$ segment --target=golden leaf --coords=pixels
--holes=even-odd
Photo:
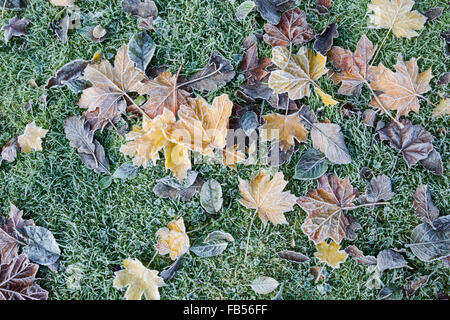
[[[297,112],[290,115],[285,115],[274,113],[267,115],[263,116],[266,122],[261,128],[261,135],[262,141],[273,140],[278,140],[282,151],[286,151],[296,144],[295,143],[294,139],[300,142],[305,142],[307,138],[308,132],[304,127]]]
[[[238,145],[234,145],[230,147],[226,147],[223,151],[223,164],[231,168],[236,169],[236,165],[237,163],[241,163],[245,161],[245,153],[239,150],[238,149]]]
[[[247,208],[252,209],[256,209],[262,222],[265,224],[269,221],[275,224],[287,224],[287,223],[284,213],[293,210],[297,197],[288,191],[282,192],[288,182],[284,180],[284,176],[282,172],[276,172],[271,181],[269,174],[261,171],[256,176],[252,177],[251,182],[246,181],[239,178],[239,187],[240,193],[243,198],[238,201]]]
[[[333,106],[337,104],[339,102],[332,98],[332,96],[326,93],[319,88],[315,86],[315,90],[318,95],[321,99],[325,106]]]
[[[24,133],[18,137],[18,143],[24,153],[29,154],[33,150],[38,151],[42,151],[42,138],[46,135],[49,130],[40,128],[36,126],[35,122],[33,121],[25,127]]]
[[[332,241],[328,244],[324,241],[316,245],[318,251],[314,255],[321,261],[334,268],[339,268],[340,263],[344,262],[347,258],[348,254],[343,251],[339,251],[340,245]]]
[[[189,95],[189,93],[181,89],[177,88],[177,79],[178,75],[173,75],[168,71],[157,74],[159,75],[154,79],[146,79],[136,84],[134,88],[140,95],[149,95],[149,100],[140,107],[149,117],[153,118],[162,113],[165,108],[170,109],[175,115],[182,104],[188,104],[186,99]],[[129,110],[136,111],[132,105]]]
[[[187,174],[187,172],[191,167],[191,163],[189,155],[189,150],[185,146],[175,143],[168,141],[164,147],[165,155],[165,165],[166,169],[170,169],[175,177],[180,181],[183,181]]]
[[[415,2],[411,0],[372,0],[372,3],[368,5],[369,11],[373,11],[373,14],[369,15],[370,23],[371,23],[378,28],[392,29],[392,32],[398,37],[405,37],[409,38],[417,36],[419,34],[414,30],[419,30],[423,28],[427,19],[416,10],[412,11],[411,10]]]
[[[169,254],[171,259],[175,260],[181,255],[182,255],[188,251],[190,246],[190,242],[185,230],[184,221],[181,216],[178,220],[174,220],[169,223],[167,228],[160,228],[156,233],[157,238],[158,236],[158,241],[155,247],[161,255]]]
[[[295,100],[303,98],[305,96],[310,96],[310,87],[311,83],[317,89],[318,89],[314,82],[329,70],[325,67],[327,58],[319,53],[316,56],[313,51],[305,47],[301,47],[297,54],[290,54],[287,48],[281,46],[272,48],[272,62],[282,70],[273,70],[269,78],[269,87],[273,89],[275,93],[281,94],[287,92],[290,99]],[[323,93],[318,95],[322,98],[325,97]],[[329,105],[332,101],[328,100]]]
[[[165,284],[163,278],[158,276],[158,271],[146,269],[138,259],[127,259],[123,261],[125,269],[115,273],[115,277],[113,287],[119,289],[128,286],[125,296],[126,300],[141,300],[143,293],[147,300],[160,300],[158,288],[163,286]]]
[[[445,99],[441,99],[440,103],[437,105],[433,111],[433,117],[437,117],[446,116],[450,115],[450,98],[443,98]]]
[[[370,86],[374,90],[383,92],[377,97],[386,109],[393,110],[397,110],[397,119],[402,115],[407,115],[411,111],[419,112],[420,104],[418,98],[424,93],[428,92],[431,88],[429,84],[432,77],[431,68],[424,72],[419,74],[417,63],[417,59],[413,58],[405,63],[400,55],[395,66],[396,73],[383,66],[379,66],[381,74],[376,81],[371,82]],[[379,103],[375,97],[370,104],[375,107],[379,107]]]
[[[182,105],[178,113],[180,120],[175,123],[168,126],[167,135],[170,140],[186,146],[191,150],[200,152],[206,155],[211,155],[214,148],[223,149],[226,145],[227,126],[229,118],[231,114],[233,104],[226,93],[213,100],[211,108],[203,98],[199,97],[195,99],[189,99],[189,105]]]

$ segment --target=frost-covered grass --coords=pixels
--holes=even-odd
[[[314,257],[315,247],[300,230],[306,215],[298,206],[286,215],[290,225],[265,227],[257,220],[251,235],[248,262],[243,262],[246,237],[252,214],[238,203],[238,176],[247,179],[261,168],[239,166],[237,171],[214,165],[197,165],[193,168],[202,173],[205,179],[214,178],[224,185],[224,208],[217,218],[210,218],[201,209],[198,197],[187,203],[157,198],[152,191],[156,180],[166,175],[162,161],[156,166],[142,170],[135,180],[115,183],[105,191],[98,186],[102,176],[86,169],[64,135],[63,121],[66,117],[82,113],[75,104],[80,97],[66,88],[50,90],[46,108],[38,100],[45,90],[31,88],[27,82],[34,78],[40,86],[63,65],[76,58],[90,59],[98,49],[111,59],[119,47],[138,31],[136,18],[123,14],[119,0],[78,0],[77,5],[85,11],[104,13],[97,21],[112,33],[107,40],[98,45],[71,30],[68,44],[63,45],[52,33],[49,26],[62,9],[53,7],[46,1],[34,1],[26,11],[16,13],[6,12],[0,21],[3,26],[14,14],[31,19],[28,38],[13,38],[7,46],[0,42],[0,146],[14,135],[21,134],[26,124],[34,120],[38,125],[50,130],[43,145],[44,152],[34,152],[28,156],[22,153],[13,164],[2,163],[0,167],[0,211],[6,214],[10,201],[25,211],[25,216],[53,231],[62,249],[61,266],[57,273],[41,267],[39,284],[49,291],[51,299],[121,299],[124,293],[112,287],[113,272],[121,268],[121,261],[129,257],[148,262],[154,254],[155,232],[175,217],[183,215],[192,243],[198,243],[211,231],[220,229],[231,233],[236,239],[220,257],[200,258],[190,254],[186,255],[183,268],[161,291],[162,299],[241,299],[272,298],[255,294],[248,285],[258,275],[272,276],[284,285],[284,299],[375,299],[379,291],[366,288],[367,269],[349,259],[338,269],[327,268],[326,284],[315,285],[309,272],[310,267],[319,264]],[[362,167],[371,167],[376,175],[385,174],[391,177],[395,196],[390,205],[373,210],[362,208],[352,212],[363,226],[354,242],[344,241],[343,247],[354,243],[367,254],[375,255],[385,248],[404,247],[413,228],[419,223],[411,204],[413,192],[419,184],[429,184],[435,204],[444,216],[450,204],[448,175],[449,161],[448,118],[435,119],[431,117],[432,106],[422,100],[420,113],[409,116],[413,123],[421,125],[435,136],[434,146],[444,158],[444,176],[438,177],[427,172],[419,165],[409,169],[401,156],[384,143],[371,146],[373,130],[365,126],[359,118],[343,119],[338,107],[327,108],[320,119],[328,118],[342,127],[353,162],[348,165],[334,165],[328,169],[341,177],[348,177],[362,194],[368,184],[357,175]],[[183,74],[191,74],[204,66],[213,50],[218,50],[238,67],[243,39],[252,32],[262,32],[264,22],[255,11],[242,23],[234,21],[234,11],[241,1],[217,0],[156,0],[163,21],[151,35],[158,46],[152,65],[168,64],[174,72],[183,64]],[[447,9],[440,19],[428,24],[418,37],[411,39],[397,39],[391,33],[377,60],[392,68],[399,53],[406,59],[418,57],[420,71],[433,67],[432,91],[425,95],[435,104],[448,92],[448,87],[436,86],[437,76],[448,70],[449,60],[443,53],[444,41],[439,36],[450,25],[450,13],[446,0],[417,1],[415,8],[423,13],[430,8],[439,5]],[[339,37],[334,44],[353,49],[363,32],[375,43],[380,43],[387,30],[367,29],[367,1],[336,0],[329,16],[319,16],[308,10],[316,1],[299,1],[299,7],[307,12],[308,20],[318,32],[340,16]],[[448,284],[449,272],[440,262],[423,263],[407,252],[406,257],[412,269],[398,269],[385,272],[382,277],[383,283],[402,286],[415,277],[433,273],[427,286],[419,290],[413,299],[429,299]],[[113,130],[95,134],[105,148],[113,170],[127,160],[118,150],[125,139]],[[287,188],[297,196],[304,195],[308,189],[317,187],[315,181],[305,182],[291,179],[295,164],[306,146],[300,144],[290,163],[279,168],[290,181]],[[275,252],[291,248],[292,239],[296,250],[312,258],[309,263],[298,265],[279,260]],[[234,98],[234,92],[245,80],[239,74],[230,84],[219,90]],[[323,77],[318,83],[336,98],[344,99],[329,79]],[[160,270],[172,263],[168,257],[158,255],[149,267]],[[364,91],[362,96],[348,98],[364,110],[370,100],[369,92]],[[322,105],[314,95],[302,101],[316,110]],[[270,46],[260,42],[261,55],[270,55]],[[28,113],[23,107],[28,101],[33,107]],[[220,92],[208,94],[210,100]]]

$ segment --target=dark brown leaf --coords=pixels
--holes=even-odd
[[[316,12],[320,15],[325,15],[329,14],[329,10],[332,4],[332,1],[330,0],[317,0],[317,4],[315,8],[310,9]]]
[[[26,27],[31,21],[26,18],[18,19],[16,16],[11,19],[10,19],[8,24],[3,26],[5,42],[5,44],[8,44],[9,40],[14,36],[22,36],[27,35]]]
[[[306,256],[300,253],[293,251],[288,250],[284,250],[277,253],[280,258],[280,259],[285,260],[290,262],[299,263],[303,263],[309,261],[310,259]]]
[[[68,63],[58,70],[55,77],[50,78],[47,82],[45,89],[49,89],[53,87],[60,87],[64,86],[71,81],[80,79],[83,75],[84,71],[88,65],[89,61],[81,60],[75,60]]]
[[[314,44],[314,49],[318,52],[325,56],[326,56],[333,44],[333,39],[338,37],[339,35],[337,30],[339,25],[335,22],[333,22],[326,28],[324,30],[321,34],[317,36],[315,41]]]
[[[424,14],[427,19],[427,22],[430,22],[434,20],[439,18],[442,14],[444,9],[443,7],[435,7],[430,9]]]
[[[439,210],[433,203],[431,198],[431,194],[429,190],[427,185],[420,185],[415,192],[413,198],[413,207],[414,205],[416,215],[420,218],[422,222],[425,222],[433,226],[432,222],[439,217]]]
[[[23,240],[24,238],[23,233],[24,235],[25,230],[24,228],[28,226],[35,226],[34,220],[25,220],[21,217],[23,216],[23,211],[19,210],[16,206],[11,203],[10,206],[10,211],[8,217],[5,222],[2,228],[5,232],[14,238],[18,240]]]
[[[258,53],[258,49],[257,42],[247,49],[246,53],[243,59],[241,64],[241,68],[249,84],[256,83],[263,81],[267,79],[270,73],[271,72],[266,69],[272,65],[272,62],[270,58],[265,58],[259,59]]]
[[[3,264],[8,263],[18,255],[19,244],[18,240],[11,236],[2,229],[0,229],[0,265]]]
[[[266,23],[264,27],[266,33],[263,38],[265,42],[269,44],[273,47],[278,46],[284,46],[286,47],[294,44],[298,45],[302,45],[312,40],[315,36],[314,30],[307,22],[305,12],[298,8],[294,8],[285,12],[282,16],[279,23],[275,25],[271,23]]]

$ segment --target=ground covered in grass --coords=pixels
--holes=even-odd
[[[291,242],[295,240],[295,250],[314,257],[315,247],[300,228],[306,215],[298,206],[286,215],[289,225],[263,225],[258,219],[251,234],[248,260],[244,263],[246,235],[253,213],[239,204],[238,176],[247,180],[262,167],[238,165],[237,171],[217,165],[197,164],[193,167],[208,179],[214,178],[224,186],[224,208],[216,218],[209,217],[200,206],[198,197],[187,203],[158,198],[152,191],[157,179],[167,176],[163,164],[142,170],[136,179],[115,183],[104,191],[99,184],[102,176],[86,168],[64,135],[63,119],[82,113],[76,104],[80,97],[66,88],[51,89],[45,108],[38,100],[44,92],[43,85],[63,64],[78,58],[89,59],[100,49],[106,58],[112,58],[119,47],[138,31],[136,18],[123,13],[119,0],[80,0],[76,3],[84,12],[103,12],[97,22],[111,32],[104,43],[94,43],[75,31],[70,32],[68,44],[62,44],[48,26],[61,12],[61,8],[53,7],[46,1],[33,1],[27,10],[16,13],[6,11],[0,19],[2,25],[16,14],[32,21],[27,29],[30,36],[12,39],[8,45],[0,44],[0,147],[14,135],[21,135],[26,124],[35,120],[37,125],[50,130],[44,141],[43,152],[21,153],[14,164],[3,162],[0,167],[0,212],[7,213],[10,201],[25,211],[25,217],[51,230],[62,248],[61,266],[56,273],[43,266],[39,272],[39,284],[50,292],[50,299],[121,299],[124,293],[113,288],[113,276],[125,258],[139,258],[146,265],[154,256],[155,232],[176,217],[183,216],[192,243],[200,243],[209,232],[220,229],[231,233],[236,239],[220,257],[200,258],[192,254],[186,254],[183,267],[161,292],[161,299],[242,299],[271,298],[254,293],[249,285],[256,277],[264,275],[273,277],[283,284],[284,299],[375,299],[380,291],[366,286],[369,275],[366,268],[349,259],[338,269],[328,268],[324,283],[314,284],[309,269],[318,263],[314,258],[310,262],[297,265],[278,259],[276,252],[291,248]],[[347,165],[333,165],[328,169],[341,177],[349,177],[353,185],[363,194],[368,183],[358,178],[362,167],[370,167],[376,175],[385,174],[391,178],[395,196],[389,205],[373,210],[362,208],[352,212],[359,220],[362,226],[354,243],[366,254],[375,255],[383,249],[405,247],[412,229],[419,223],[411,204],[413,193],[419,184],[429,184],[435,204],[444,216],[450,204],[449,189],[449,154],[448,118],[431,118],[433,106],[422,100],[420,113],[410,113],[409,118],[415,124],[420,124],[436,137],[433,145],[444,158],[444,176],[435,176],[427,172],[419,165],[409,168],[403,158],[386,144],[372,144],[374,130],[364,125],[360,117],[344,119],[337,106],[327,108],[322,115],[342,127],[353,162]],[[158,46],[151,65],[169,64],[173,73],[183,64],[183,73],[189,75],[201,69],[215,49],[234,63],[236,70],[243,52],[242,42],[251,32],[263,33],[264,21],[255,10],[242,22],[235,21],[235,11],[241,0],[156,0],[162,21],[151,35]],[[425,95],[435,104],[448,92],[447,86],[436,86],[437,76],[448,70],[449,60],[444,54],[444,42],[440,36],[450,25],[450,13],[447,1],[417,1],[414,8],[423,13],[435,6],[445,6],[443,17],[426,25],[419,36],[410,40],[390,35],[377,60],[392,68],[399,53],[407,60],[416,56],[421,71],[433,67],[432,90]],[[375,44],[381,42],[387,30],[374,30],[367,27],[367,1],[335,0],[329,16],[319,16],[308,9],[316,5],[314,0],[298,1],[299,8],[306,11],[308,20],[317,33],[339,17],[339,37],[334,44],[353,50],[363,33]],[[428,283],[412,299],[434,298],[437,291],[448,288],[449,271],[438,261],[424,264],[408,251],[405,256],[411,267],[384,272],[381,281],[401,287],[414,277],[432,274]],[[114,130],[95,134],[105,147],[113,170],[129,160],[118,151],[126,139]],[[296,162],[307,145],[299,145],[290,162],[280,167],[289,183],[287,188],[297,196],[305,195],[308,189],[316,188],[316,181],[301,181],[292,179]],[[220,93],[227,93],[234,100],[234,92],[246,79],[238,74],[231,83],[206,97],[209,101]],[[319,82],[320,86],[336,98],[343,99],[330,79],[323,77]],[[161,270],[172,262],[168,257],[159,255],[152,261],[151,269]],[[368,90],[360,96],[348,98],[363,110],[371,100]],[[316,110],[323,105],[315,96],[302,100]],[[260,42],[261,56],[270,56],[270,46]],[[28,83],[33,78],[41,87],[33,90]],[[26,103],[33,105],[30,111],[23,109]],[[267,106],[264,113],[273,111]],[[351,243],[344,241],[342,248]]]

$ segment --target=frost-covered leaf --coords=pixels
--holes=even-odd
[[[333,268],[339,268],[341,263],[345,262],[348,256],[346,252],[340,250],[340,245],[332,241],[328,244],[324,241],[316,245],[317,251],[315,255],[319,260],[325,263]]]
[[[279,282],[273,278],[265,276],[261,276],[257,278],[251,283],[251,287],[256,293],[263,294],[267,294],[273,291],[279,286]]]
[[[131,163],[126,163],[122,164],[114,173],[113,172],[112,179],[123,179],[121,180],[133,179],[137,176],[139,171],[139,167],[135,166]]]
[[[193,246],[190,250],[200,257],[211,257],[219,255],[227,248],[228,243],[226,242],[221,242],[217,243],[211,243],[204,245],[197,246]]]
[[[88,65],[89,61],[83,60],[75,60],[68,63],[59,69],[56,73],[55,77],[50,78],[47,82],[45,89],[49,89],[55,87],[61,87],[66,85],[69,83],[76,81],[82,81],[78,79],[80,79],[84,73],[84,71]]]
[[[293,251],[288,250],[284,250],[277,253],[277,255],[283,260],[290,261],[288,262],[302,263],[306,262],[310,260],[309,257],[306,256],[301,253]]]
[[[338,26],[337,22],[333,22],[328,26],[325,29],[320,35],[316,36],[316,39],[314,43],[314,49],[318,52],[325,56],[329,51],[333,44],[333,40],[339,36],[339,34],[337,30]]]
[[[310,148],[303,154],[296,165],[295,169],[295,173],[293,178],[303,180],[309,180],[316,179],[323,175],[328,169],[328,164],[325,155],[320,151],[313,148]]]
[[[19,137],[15,136],[12,138],[1,148],[0,153],[0,164],[2,160],[8,161],[7,162],[11,163],[15,160],[17,156],[17,152],[19,148],[18,143],[18,138]]]
[[[26,26],[31,22],[29,19],[25,18],[20,19],[15,16],[9,20],[9,23],[3,26],[2,29],[4,32],[5,44],[8,44],[9,40],[14,36],[23,36],[27,35]]]
[[[222,207],[223,202],[222,193],[222,188],[219,182],[213,179],[211,179],[204,183],[200,192],[200,202],[202,207],[210,214],[217,214]]]
[[[392,199],[394,195],[392,191],[391,182],[390,178],[385,175],[382,175],[377,177],[372,178],[369,185],[368,185],[366,193],[364,198],[364,202],[369,203],[373,203],[378,202],[382,200],[387,201]]]
[[[432,222],[439,217],[439,210],[433,203],[431,198],[431,194],[429,190],[428,185],[420,185],[415,192],[413,198],[413,207],[414,205],[416,215],[424,222],[429,224],[429,225],[433,226]]]
[[[13,11],[26,9],[28,5],[28,0],[0,0],[0,8],[3,8],[7,10],[11,10]]]
[[[122,8],[125,13],[143,18],[147,18],[152,17],[155,19],[158,15],[158,10],[154,1],[150,0],[123,0],[122,3]]]
[[[44,138],[49,130],[41,128],[36,126],[35,121],[33,121],[26,126],[23,134],[18,137],[18,145],[22,148],[20,149],[28,155],[32,150],[37,151],[42,151],[42,138]]]
[[[162,270],[160,274],[164,281],[166,282],[172,279],[178,270],[182,267],[183,263],[183,254],[176,259],[174,263],[169,266],[169,267]]]
[[[358,263],[364,265],[364,266],[375,265],[377,264],[377,259],[373,256],[365,256],[363,252],[353,245],[349,246],[344,251],[350,256]]]
[[[438,105],[434,108],[433,113],[433,117],[438,118],[436,117],[449,116],[450,114],[450,98],[444,98],[442,99],[441,99]]]
[[[253,1],[243,1],[237,8],[235,14],[237,20],[240,21],[244,20],[248,15],[254,8],[255,6],[255,2]]]
[[[128,44],[128,54],[130,58],[136,65],[136,67],[145,72],[145,71],[153,56],[156,48],[156,45],[152,38],[145,32],[140,32],[131,38]]]
[[[47,229],[42,227],[36,226],[25,226],[24,231],[28,244],[22,249],[23,253],[27,255],[30,260],[41,265],[48,266],[53,264],[59,259],[61,252],[59,246],[56,241],[52,233]]]
[[[316,123],[312,125],[311,134],[311,138],[313,143],[313,147],[319,150],[324,153],[328,160],[334,163],[339,164],[347,164],[352,161],[344,140],[344,136],[339,125],[331,123]]]
[[[387,249],[382,251],[377,255],[377,268],[381,271],[379,272],[383,272],[386,270],[407,267],[408,265],[407,261],[404,259],[401,253],[402,251],[391,249]]]
[[[177,220],[174,220],[169,223],[167,228],[161,228],[155,233],[158,238],[157,245],[156,243],[155,247],[162,256],[168,254],[172,260],[176,260],[179,257],[184,254],[189,250],[190,244],[189,238],[186,233],[183,217],[181,217]]]
[[[225,240],[230,242],[234,242],[234,240],[233,236],[229,233],[219,230],[218,231],[214,231],[209,234],[208,235],[204,240],[205,243],[214,242],[220,240]]]

